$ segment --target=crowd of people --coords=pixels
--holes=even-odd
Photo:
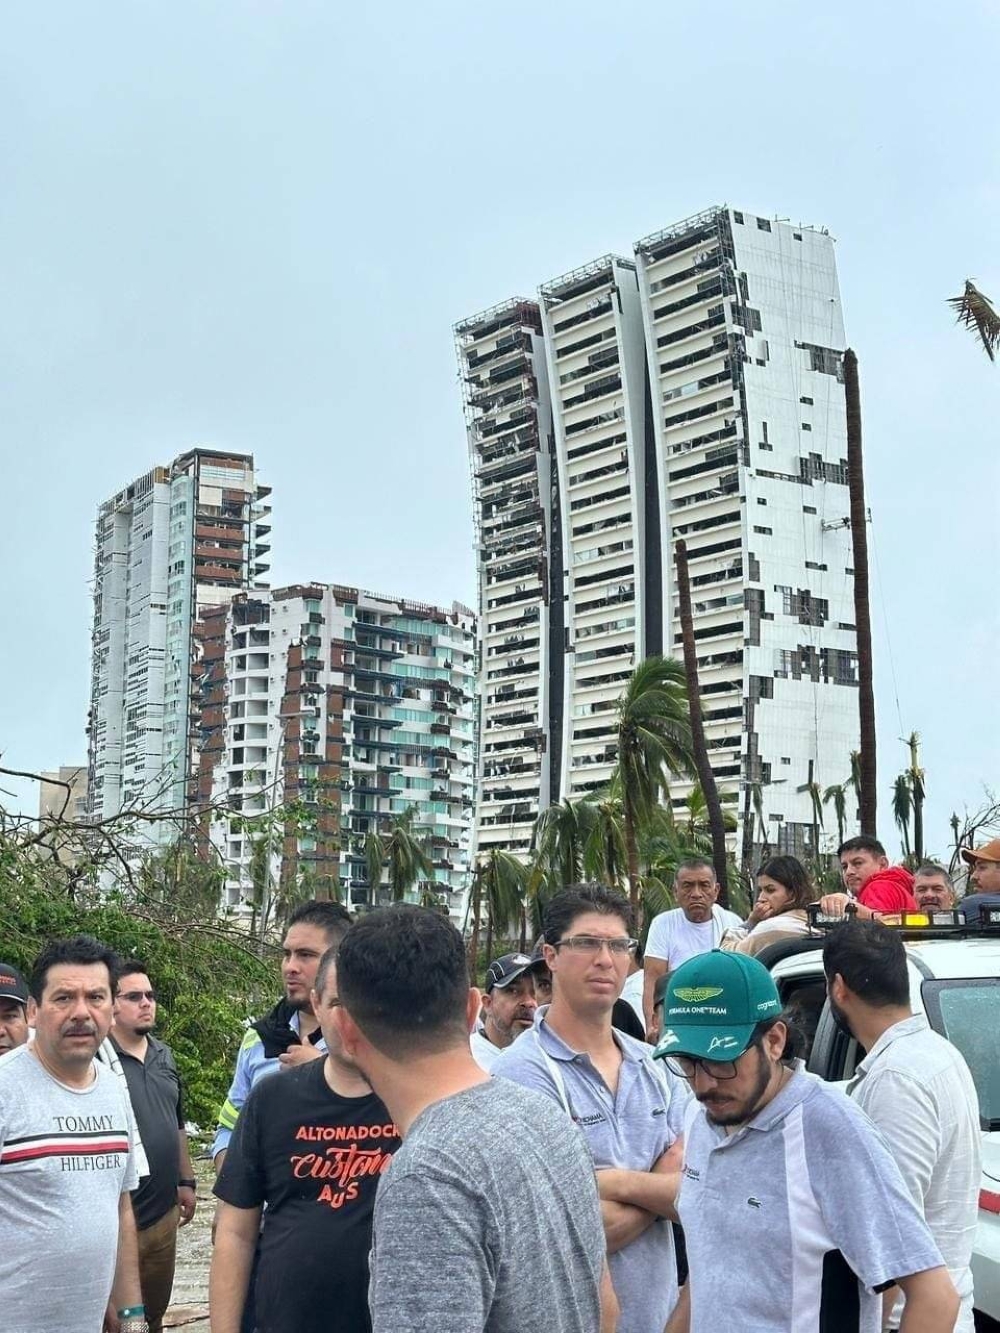
[[[627,898],[601,885],[568,885],[546,903],[543,933],[533,950],[491,960],[482,993],[470,985],[464,940],[440,913],[402,904],[353,919],[338,903],[308,902],[294,912],[283,939],[283,998],[245,1031],[211,1151],[217,1199],[209,1298],[212,1333],[513,1333],[541,1322],[553,1333],[707,1333],[716,1330],[971,1333],[973,1292],[970,1265],[981,1173],[977,1094],[963,1056],[912,1009],[903,940],[878,919],[887,912],[948,910],[957,899],[943,866],[892,867],[877,840],[854,837],[839,849],[844,891],[819,898],[823,913],[845,918],[822,942],[829,1012],[865,1053],[846,1092],[805,1071],[797,1033],[760,954],[770,945],[806,935],[814,890],[801,863],[784,855],[762,865],[747,920],[720,907],[713,867],[697,857],[677,867],[674,908],[651,921],[643,956]],[[51,940],[25,977],[0,963],[0,1285],[6,1298],[5,1325],[17,1333],[159,1333],[170,1297],[178,1232],[197,1208],[179,1075],[169,1049],[156,1037],[157,989],[142,959],[121,960],[92,937]],[[967,854],[973,891],[961,908],[1000,907],[1000,839]]]

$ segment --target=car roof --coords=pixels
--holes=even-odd
[[[920,971],[937,979],[982,978],[1000,978],[1000,938],[965,938],[914,940],[909,938],[905,943],[906,951],[911,961]],[[818,941],[815,949],[803,948],[800,940],[798,950],[774,961],[774,970],[781,976],[800,976],[822,972],[822,949]]]

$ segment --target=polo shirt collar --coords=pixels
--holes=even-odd
[[[534,1029],[538,1041],[544,1052],[553,1058],[569,1063],[581,1057],[590,1059],[588,1052],[575,1050],[559,1037],[544,1020],[551,1005],[545,1005],[535,1010]],[[612,1035],[625,1062],[641,1063],[643,1057],[634,1051],[630,1050],[628,1045],[619,1040],[617,1030],[612,1027]]]
[[[928,1030],[930,1026],[926,1016],[922,1014],[915,1014],[887,1028],[874,1044],[864,1059],[856,1067],[856,1076],[866,1074],[881,1054],[897,1039]]]
[[[766,1132],[772,1129],[811,1095],[816,1077],[805,1072],[805,1062],[797,1058],[793,1065],[793,1075],[772,1100],[749,1122],[732,1134],[727,1133],[725,1127],[712,1125],[706,1118],[706,1122],[717,1139],[716,1147],[720,1148],[739,1141],[751,1130]]]

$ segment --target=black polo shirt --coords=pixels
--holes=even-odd
[[[137,1227],[142,1231],[160,1220],[178,1202],[176,1193],[180,1170],[180,1144],[178,1132],[184,1125],[181,1083],[172,1054],[166,1045],[149,1036],[145,1061],[140,1061],[122,1048],[112,1034],[112,1041],[121,1060],[138,1129],[151,1170],[131,1196]]]

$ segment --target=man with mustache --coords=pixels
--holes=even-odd
[[[27,1020],[36,1030],[32,1043],[18,1046],[0,1061],[0,1235],[0,1289],[4,1294],[4,1324],[12,1329],[65,1333],[100,1333],[104,1324],[123,1333],[148,1333],[139,1283],[136,1231],[128,1192],[139,1184],[132,1153],[133,1123],[121,1083],[94,1055],[111,1027],[116,959],[111,950],[91,937],[82,935],[49,943],[36,960],[31,975]]]
[[[518,1036],[532,1027],[536,1008],[532,959],[526,954],[514,953],[504,955],[494,961],[487,970],[480,1021],[471,1036],[472,1053],[479,1066],[489,1072],[500,1053],[511,1045]]]

